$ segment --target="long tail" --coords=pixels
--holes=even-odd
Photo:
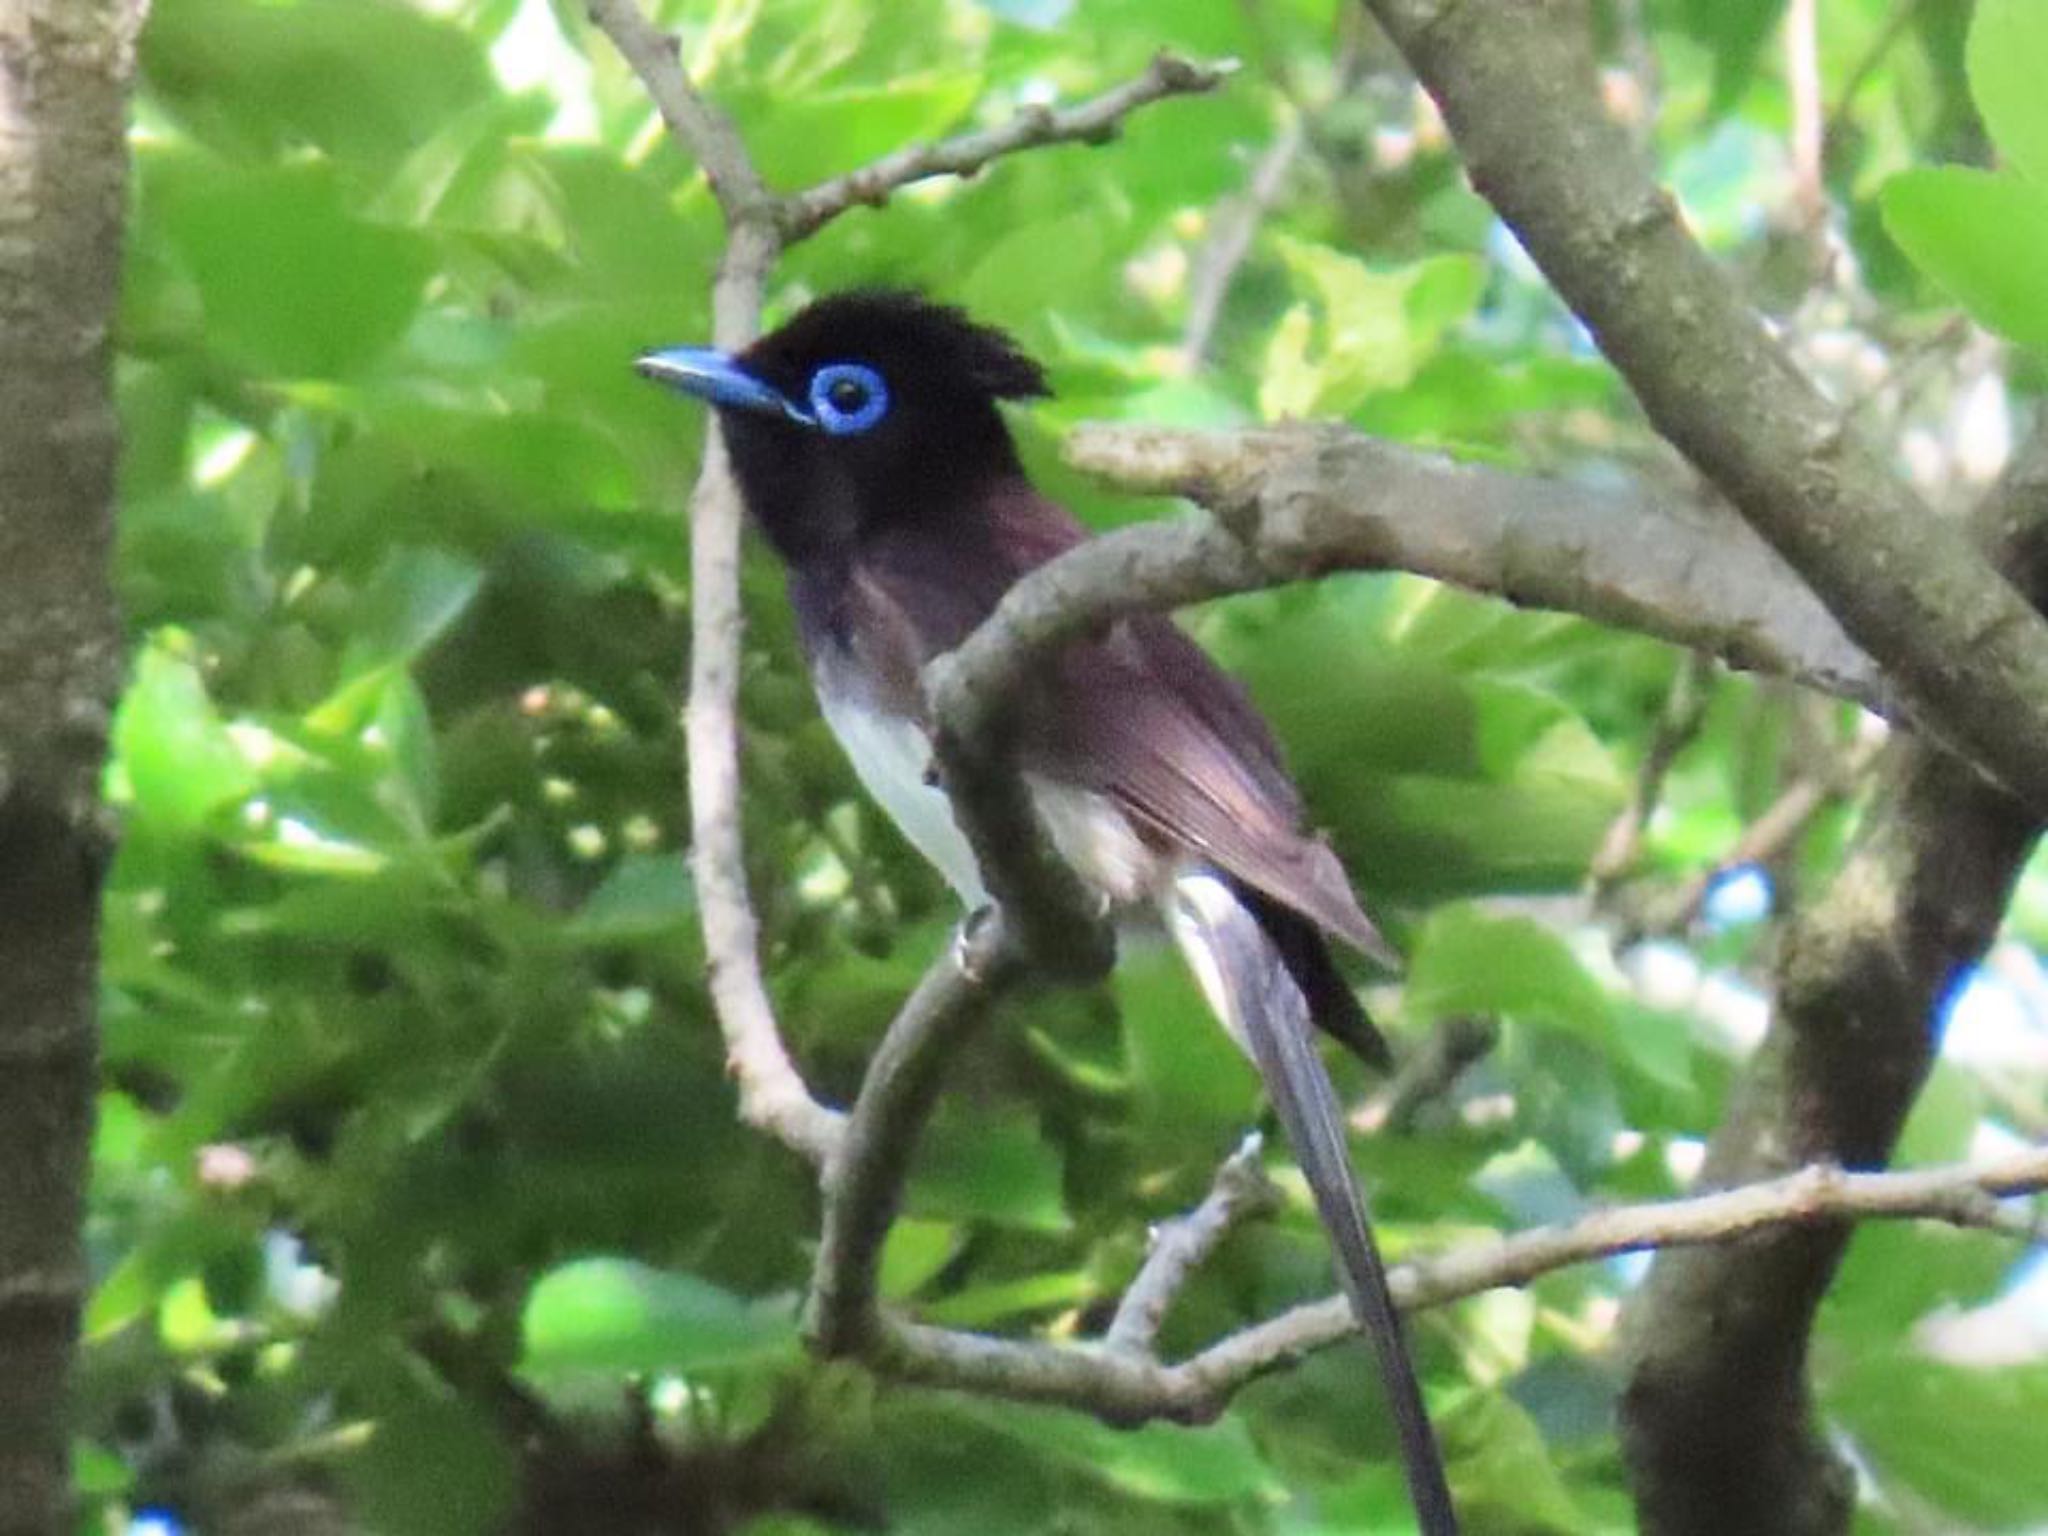
[[[1405,1472],[1422,1536],[1457,1536],[1458,1526],[1438,1448],[1348,1153],[1340,1104],[1314,1045],[1309,1004],[1290,974],[1283,956],[1253,912],[1224,879],[1204,870],[1181,877],[1174,886],[1170,916],[1173,934],[1221,1019],[1256,1062],[1336,1253],[1339,1273],[1356,1318],[1374,1350],[1400,1443]]]

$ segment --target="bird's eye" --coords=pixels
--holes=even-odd
[[[861,364],[832,364],[818,370],[812,379],[808,396],[820,428],[837,436],[863,432],[875,426],[889,410],[889,395],[884,381],[876,371]]]

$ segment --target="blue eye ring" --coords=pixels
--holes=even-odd
[[[833,435],[851,435],[867,431],[879,423],[889,410],[890,398],[886,383],[878,372],[860,363],[829,364],[817,370],[811,380],[808,400],[819,428]]]

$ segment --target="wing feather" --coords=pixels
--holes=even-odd
[[[1060,656],[1055,683],[1023,700],[1019,744],[1022,766],[1049,779],[1105,795],[1157,846],[1190,850],[1389,969],[1400,962],[1360,905],[1339,861],[1323,841],[1302,831],[1303,807],[1270,730],[1243,689],[1166,617],[1142,614],[1115,624],[1100,638],[1072,645]],[[1087,539],[1084,527],[1021,480],[985,500],[982,516],[934,530],[914,523],[881,531],[863,546],[855,586],[869,606],[881,611],[921,664],[962,642],[1020,575]]]

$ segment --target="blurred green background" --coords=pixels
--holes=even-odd
[[[568,0],[158,0],[143,46],[118,389],[126,440],[119,571],[134,655],[108,780],[127,832],[105,907],[105,1090],[95,1156],[78,1474],[96,1531],[474,1533],[1392,1533],[1407,1509],[1364,1351],[1340,1348],[1250,1389],[1216,1426],[1116,1432],[1077,1416],[902,1388],[806,1360],[793,1321],[818,1218],[807,1169],[734,1118],[686,874],[680,691],[690,597],[681,520],[703,421],[630,371],[640,348],[702,338],[721,225],[706,190],[618,59]],[[1223,92],[1149,108],[1112,145],[1037,151],[850,215],[792,253],[772,284],[772,317],[857,281],[916,285],[1013,330],[1049,367],[1058,398],[1015,419],[1035,474],[1098,526],[1172,510],[1108,497],[1059,465],[1060,434],[1082,418],[1220,426],[1307,415],[1512,466],[1689,491],[1687,477],[1461,175],[1433,115],[1358,9],[1328,0],[694,0],[655,8],[778,188],[1135,75],[1160,46],[1243,64]],[[1498,1019],[1498,1048],[1400,1130],[1355,1143],[1395,1255],[1682,1189],[1767,1004],[1758,986],[1780,916],[1827,879],[1858,813],[1852,785],[1763,868],[1735,870],[1640,944],[1616,944],[1632,917],[1716,862],[1783,789],[1855,753],[1853,710],[1715,672],[1634,861],[1594,883],[1588,871],[1689,664],[1665,645],[1387,575],[1213,604],[1187,620],[1270,711],[1314,808],[1412,968],[1367,997],[1404,1045],[1464,1013]],[[1775,0],[1614,0],[1597,8],[1608,90],[1696,225],[1825,383],[1943,508],[1962,506],[1995,469],[2039,366],[1958,316],[2048,345],[2048,124],[2048,6],[1962,3],[1826,0],[1816,30],[1827,154],[1802,162]],[[887,1255],[888,1294],[932,1322],[1061,1337],[1099,1327],[1157,1222],[1192,1203],[1260,1108],[1256,1083],[1165,953],[1136,953],[1106,989],[1012,1009],[961,1064]],[[2048,1311],[2011,1245],[1981,1234],[1889,1227],[1862,1234],[1814,1343],[1821,1412],[1869,1478],[1861,1530],[2005,1530],[2048,1521]],[[836,1103],[957,915],[938,881],[862,799],[810,702],[771,562],[747,565],[746,828],[771,993],[811,1081]],[[1610,1422],[1616,1316],[1640,1263],[1573,1269],[1419,1318],[1413,1339],[1473,1533],[1631,1530]],[[1908,1134],[1908,1158],[1953,1158],[2048,1125],[2044,881],[2032,872],[1992,963],[1957,985],[1950,1053]],[[1182,1351],[1329,1285],[1324,1246],[1298,1183],[1282,1219],[1238,1233],[1174,1312],[1166,1343]],[[1236,230],[1248,237],[1211,325],[1190,320]]]

